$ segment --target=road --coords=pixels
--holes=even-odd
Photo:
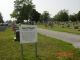
[[[77,35],[69,33],[63,32],[53,31],[45,29],[37,28],[39,29],[37,29],[39,33],[50,37],[62,40],[73,44],[76,48],[80,48],[80,35]]]
[[[7,27],[8,26],[0,26],[0,31],[4,31]]]

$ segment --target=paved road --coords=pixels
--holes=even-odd
[[[44,29],[38,28],[38,32],[42,34],[53,38],[60,39],[67,42],[72,43],[76,48],[80,48],[80,35],[77,35],[64,32],[53,31]]]
[[[0,31],[4,31],[7,27],[8,26],[0,26]]]

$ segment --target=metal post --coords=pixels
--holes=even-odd
[[[20,45],[21,49],[20,47],[21,51],[21,60],[24,60],[23,51],[23,45],[21,43]]]
[[[37,43],[35,43],[35,52],[36,60],[38,60],[37,57],[38,57],[37,52]]]

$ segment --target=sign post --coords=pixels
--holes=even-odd
[[[35,45],[35,50],[36,60],[37,60],[37,26],[35,25],[21,25],[19,28],[20,34],[20,38],[21,50],[21,60],[23,60],[24,59],[23,54],[23,44],[26,43],[34,43]]]
[[[23,51],[23,46],[24,45],[20,44],[21,54],[21,60],[24,60]]]
[[[37,54],[37,43],[35,43],[35,52],[36,60],[37,60],[38,55]]]

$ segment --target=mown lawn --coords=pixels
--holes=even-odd
[[[38,60],[70,60],[68,59],[75,60],[80,60],[79,56],[80,58],[80,52],[79,54],[80,50],[76,51],[77,49],[74,48],[72,44],[65,42],[64,42],[60,40],[58,40],[54,38],[55,39],[39,34],[38,35],[38,47],[37,45],[38,51]],[[15,42],[13,38],[14,37],[14,33],[13,33],[12,29],[8,28],[6,31],[2,32],[0,32],[0,60],[20,60],[20,46],[19,42]],[[24,56],[24,60],[35,60],[35,51],[34,44],[23,44]],[[64,59],[64,56],[60,55],[61,56],[56,55],[59,53],[63,53],[64,52],[68,52],[72,54],[72,56],[67,56],[67,54],[64,55],[66,55]],[[59,57],[61,58],[58,58]]]
[[[74,34],[80,34],[80,30],[79,32],[77,29],[74,29],[66,27],[62,28],[61,26],[56,25],[52,27],[49,26],[45,27],[45,25],[41,24],[43,25],[38,25],[38,27],[45,29],[49,29],[55,31],[66,32]]]

